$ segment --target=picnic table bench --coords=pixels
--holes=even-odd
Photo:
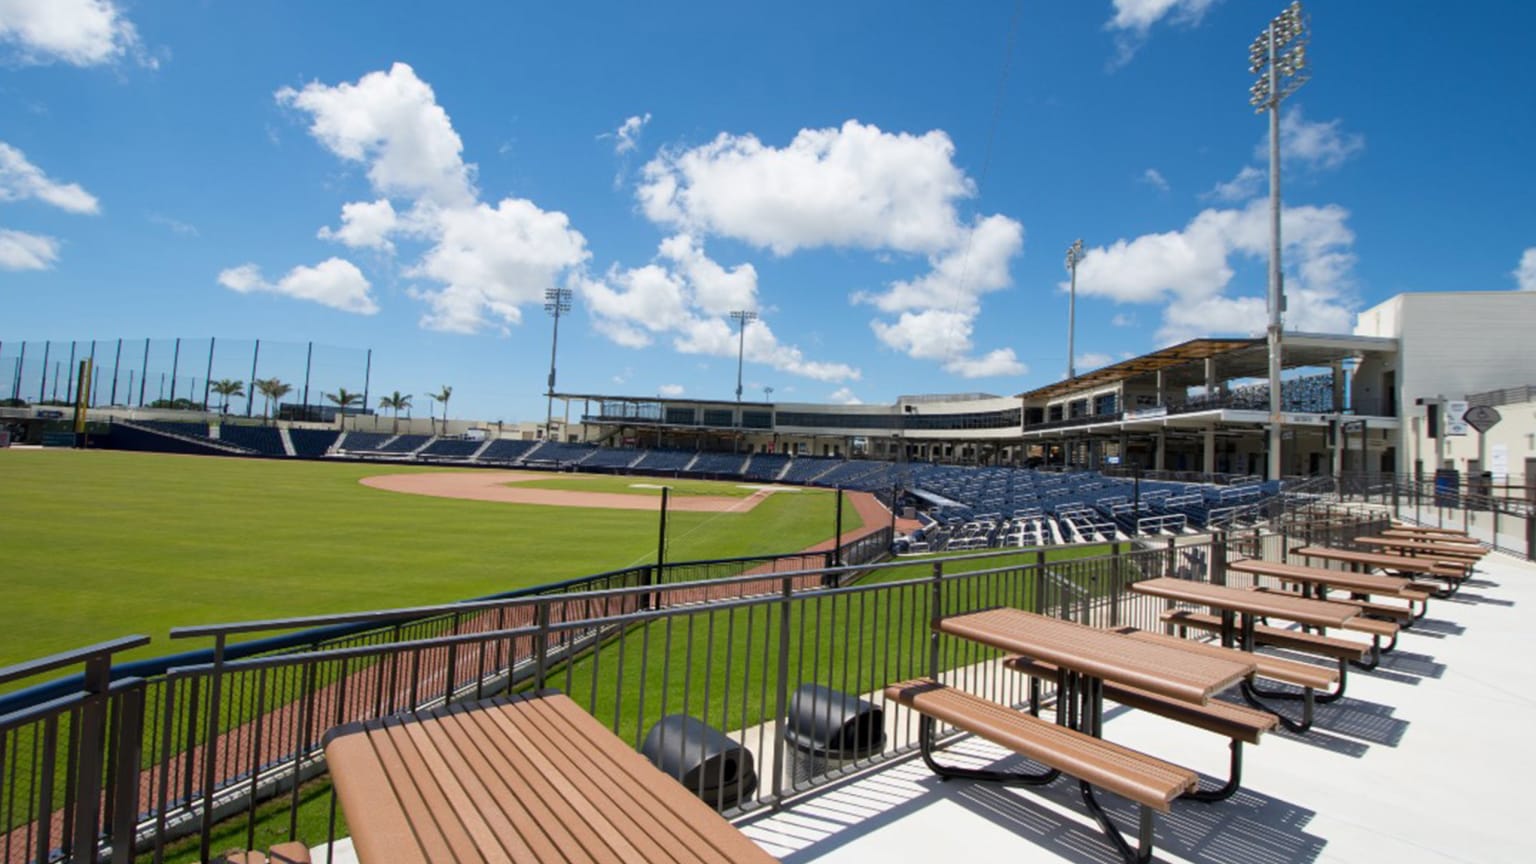
[[[1241,655],[1209,657],[1170,646],[1141,643],[1119,634],[1016,609],[999,608],[939,619],[932,624],[935,631],[964,638],[1054,665],[1059,688],[1055,723],[924,678],[890,685],[886,697],[920,713],[919,738],[924,761],[937,775],[1019,785],[1041,785],[1064,773],[1077,779],[1084,804],[1125,861],[1149,861],[1153,851],[1153,812],[1168,812],[1174,799],[1200,794],[1196,772],[1102,739],[1104,688],[1110,683],[1135,688],[1157,698],[1204,707],[1215,693],[1251,675],[1256,666]],[[939,763],[935,758],[938,721],[986,739],[1046,767],[1039,773],[964,768]],[[1137,847],[1133,850],[1096,800],[1094,787],[1114,792],[1140,804]]]
[[[650,763],[560,692],[548,689],[519,697],[490,699],[337,727],[325,735],[324,748],[329,770],[361,864],[427,864],[517,861],[702,862],[725,861],[769,862],[774,860],[700,799]]]
[[[1481,547],[1434,538],[1394,536],[1392,532],[1383,532],[1383,536],[1358,538],[1355,542],[1365,545],[1413,555],[1422,555],[1450,561],[1456,563],[1470,562],[1474,563],[1485,557],[1486,551]]]

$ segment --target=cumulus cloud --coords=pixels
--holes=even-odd
[[[397,265],[388,259],[379,266],[398,266],[400,275],[425,282],[407,289],[407,295],[427,306],[419,324],[429,329],[472,334],[488,326],[505,328],[520,322],[522,305],[542,303],[547,289],[570,284],[589,258],[584,236],[572,227],[565,213],[544,210],[527,199],[506,198],[494,203],[480,200],[475,183],[476,167],[463,159],[463,143],[431,87],[406,63],[394,63],[388,70],[371,72],[354,81],[330,85],[319,82],[277,90],[276,101],[309,117],[309,133],[338,159],[363,165],[376,200],[344,203],[338,227],[321,226],[317,236],[356,249],[372,249],[393,256],[406,243],[421,254]]]
[[[434,91],[405,63],[396,63],[386,72],[371,72],[354,83],[331,86],[312,81],[300,90],[285,86],[276,93],[278,102],[311,115],[310,133],[339,158],[367,165],[368,176],[375,189],[386,195],[425,200],[440,205],[464,205],[474,200],[473,169],[462,160],[462,141],[453,128],[446,111],[436,102]]]
[[[13,271],[50,269],[58,259],[59,243],[55,238],[13,230],[0,228],[0,269]]]
[[[1365,148],[1364,134],[1346,132],[1342,128],[1342,119],[1312,122],[1305,119],[1301,105],[1298,105],[1282,113],[1280,127],[1280,143],[1282,160],[1298,163],[1312,170],[1336,169]],[[1255,159],[1268,159],[1268,136],[1255,148]]]
[[[251,263],[223,270],[216,279],[221,286],[238,293],[271,293],[314,302],[343,311],[366,315],[376,314],[378,308],[371,295],[369,282],[355,265],[345,260],[333,257],[313,266],[296,266],[275,283],[265,280],[257,266]]]
[[[1135,326],[1137,322],[1135,316],[1122,313],[1118,313],[1111,318],[1111,325],[1117,327],[1128,327]]]
[[[1536,291],[1536,246],[1525,250],[1516,269],[1512,274],[1515,278],[1520,290]]]
[[[144,53],[136,29],[113,0],[0,0],[0,43],[12,46],[18,59],[26,63],[44,63],[59,61],[82,67],[112,63],[129,56],[150,67],[157,63]]]
[[[1245,201],[1259,194],[1263,189],[1268,174],[1256,166],[1249,165],[1244,167],[1230,180],[1219,183],[1203,196],[1225,202],[1238,202]]]
[[[1156,189],[1163,192],[1169,191],[1170,185],[1164,176],[1156,168],[1147,168],[1140,177],[1139,181]]]
[[[1166,303],[1159,337],[1167,342],[1216,333],[1253,333],[1263,330],[1267,319],[1263,297],[1231,297],[1227,292],[1235,276],[1234,259],[1264,262],[1268,253],[1268,210],[1262,199],[1239,209],[1205,209],[1180,230],[1145,235],[1090,250],[1079,265],[1077,289],[1080,295],[1105,297],[1123,303]],[[1347,225],[1348,211],[1336,205],[1286,207],[1282,215],[1283,254],[1286,263],[1287,323],[1291,329],[1340,332],[1348,328],[1353,308],[1352,279],[1354,234]]]
[[[687,150],[665,150],[646,165],[636,195],[646,216],[689,237],[725,236],[783,257],[805,249],[832,248],[860,250],[927,261],[927,272],[889,282],[883,290],[857,292],[853,298],[897,319],[873,321],[875,332],[888,345],[915,358],[937,360],[950,372],[968,377],[1017,373],[1024,368],[1007,348],[973,358],[970,336],[984,295],[1010,286],[1009,262],[1022,250],[1023,226],[1002,214],[961,220],[957,204],[975,193],[974,184],[954,162],[954,145],[944,132],[892,133],[851,119],[840,127],[802,130],[783,148],[768,145],[751,135],[721,134],[707,144]],[[739,299],[750,275],[740,272],[735,292],[721,292]],[[731,308],[723,295],[716,311]]]
[[[1113,0],[1114,13],[1104,27],[1115,34],[1115,54],[1109,64],[1111,69],[1125,65],[1132,59],[1146,41],[1154,25],[1166,18],[1174,25],[1197,26],[1204,15],[1219,0]]]
[[[786,148],[769,147],[752,135],[720,135],[708,144],[680,152],[664,151],[645,166],[638,194],[644,213],[653,221],[701,233],[728,236],[784,256],[805,248],[838,247],[936,253],[953,247],[961,232],[954,202],[974,194],[973,184],[952,161],[954,145],[942,130],[923,134],[891,133],[851,120],[839,128],[801,130]]]
[[[860,405],[864,402],[858,397],[847,387],[842,387],[828,395],[828,401],[835,404],[852,405]]]
[[[683,396],[685,392],[684,386],[679,384],[662,384],[657,389],[658,395],[667,398],[677,398]]]
[[[1079,371],[1087,371],[1108,365],[1114,360],[1111,356],[1104,353],[1091,352],[1077,355],[1074,359],[1075,368]]]
[[[668,336],[675,351],[690,354],[733,358],[740,349],[748,361],[765,364],[781,371],[825,381],[857,380],[862,373],[848,364],[809,360],[798,347],[781,343],[768,324],[761,319],[748,323],[744,336],[734,330],[727,316],[734,309],[757,309],[757,276],[750,264],[727,268],[712,260],[693,237],[679,233],[662,241],[655,261],[636,268],[612,267],[602,279],[579,279],[577,284],[597,330],[622,347],[642,348]]]
[[[97,214],[100,209],[98,199],[76,183],[60,183],[50,178],[39,168],[28,160],[22,150],[0,141],[0,203],[35,199],[71,213],[84,214]]]

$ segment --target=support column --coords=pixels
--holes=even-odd
[[[1156,404],[1159,408],[1165,406],[1166,402],[1164,374],[1164,370],[1160,369],[1156,371],[1155,379],[1156,381]]]
[[[1118,445],[1119,449],[1119,456],[1122,466],[1128,466],[1129,462],[1128,456],[1129,444],[1129,437],[1128,432],[1122,429],[1120,433]]]
[[[1345,402],[1345,379],[1344,368],[1342,359],[1331,363],[1332,381],[1332,407],[1333,413],[1339,413],[1344,410]]]
[[[1155,444],[1154,469],[1160,471],[1165,470],[1165,455],[1166,435],[1164,430],[1160,429],[1155,433]]]
[[[1215,448],[1216,444],[1215,424],[1209,424],[1204,428],[1203,443],[1203,474],[1214,474],[1216,470]]]

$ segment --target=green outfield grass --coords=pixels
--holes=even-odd
[[[0,569],[4,574],[7,623],[0,635],[0,666],[136,632],[155,638],[137,657],[203,646],[164,638],[172,626],[394,607],[446,602],[654,561],[657,529],[655,513],[462,501],[380,491],[357,483],[365,476],[443,468],[177,456],[106,451],[0,450]],[[668,561],[793,551],[826,539],[832,534],[834,497],[829,491],[775,496],[745,514],[670,513]],[[845,531],[859,523],[852,506],[844,508]]]
[[[653,477],[638,477],[588,474],[567,474],[527,481],[519,481],[505,484],[515,488],[535,488],[567,491],[629,494],[659,497],[663,485],[670,489],[670,496],[709,496],[745,498],[754,493],[756,488],[744,488],[744,484],[733,482]]]

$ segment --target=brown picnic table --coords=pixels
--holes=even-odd
[[[1455,593],[1470,568],[1465,564],[1447,564],[1429,557],[1419,557],[1378,552],[1369,552],[1317,546],[1306,546],[1294,550],[1294,554],[1309,558],[1338,561],[1350,565],[1357,570],[1376,568],[1403,574],[1421,574],[1445,580],[1451,585],[1450,589],[1436,592],[1435,597],[1448,597]]]
[[[1488,551],[1469,538],[1460,537],[1410,534],[1389,529],[1381,533],[1380,537],[1394,540],[1403,543],[1413,544],[1417,547],[1430,546],[1442,547],[1479,558],[1485,557]]]
[[[426,864],[521,861],[696,862],[729,861],[770,862],[774,860],[710,807],[619,739],[567,697],[553,690],[516,697],[492,699],[337,727],[326,735],[324,747],[328,767],[361,864]]]
[[[1150,596],[1217,609],[1220,617],[1218,629],[1222,646],[1252,653],[1258,641],[1258,619],[1273,617],[1320,629],[1339,628],[1359,615],[1359,609],[1350,605],[1274,592],[1253,591],[1229,586],[1164,577],[1130,583],[1130,591]],[[1241,683],[1241,693],[1250,704],[1276,714],[1288,729],[1303,733],[1311,726],[1311,690],[1305,692],[1307,703],[1303,721],[1299,723],[1275,710],[1264,698],[1292,699],[1298,694],[1269,692],[1258,689],[1250,678]],[[1340,657],[1340,688],[1328,701],[1343,695],[1345,665]],[[1300,633],[1310,642],[1325,642],[1327,637],[1315,637]],[[1269,642],[1278,637],[1268,635],[1268,627],[1265,641]]]
[[[1425,557],[1463,566],[1474,564],[1484,556],[1484,552],[1479,548],[1439,542],[1429,542],[1413,539],[1381,536],[1379,537],[1358,537],[1355,542],[1367,546],[1379,548],[1395,554],[1404,554],[1415,557]]]
[[[1427,608],[1427,600],[1436,590],[1431,584],[1411,581],[1405,582],[1402,578],[1337,570],[1255,559],[1244,559],[1227,563],[1228,570],[1258,576],[1268,576],[1303,587],[1302,596],[1311,596],[1319,600],[1328,600],[1327,593],[1331,588],[1350,592],[1352,599],[1358,600],[1382,595],[1407,601],[1409,605],[1406,611],[1411,618],[1422,617]],[[1412,613],[1415,601],[1421,604],[1418,614]],[[1362,606],[1362,612],[1369,612],[1370,608]]]

